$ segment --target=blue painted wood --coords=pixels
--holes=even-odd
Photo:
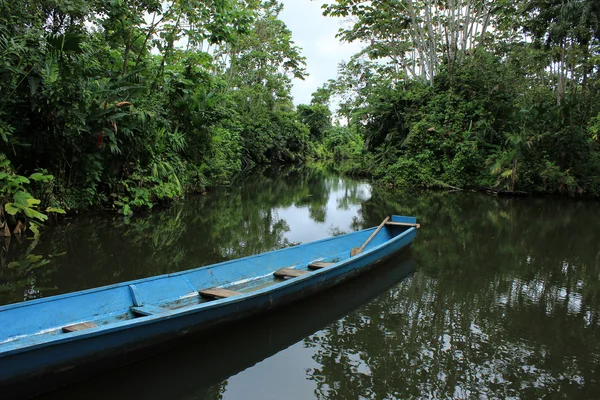
[[[129,285],[130,293],[131,291],[132,302],[134,306],[142,306],[143,304],[140,300],[138,294],[138,292],[136,286],[132,284],[133,285]]]
[[[67,369],[127,351],[133,351],[167,341],[175,337],[262,312],[328,288],[359,274],[411,244],[417,232],[414,227],[386,226],[373,239],[361,254],[350,258],[350,250],[361,245],[376,228],[368,229],[280,250],[191,270],[133,281],[0,307],[0,383],[16,382],[62,369]],[[207,300],[198,295],[198,290],[220,287],[241,291],[243,295],[217,300]],[[273,272],[286,266],[310,272],[302,276],[287,280],[274,279]],[[67,334],[62,332],[62,327],[82,322],[93,322],[97,327]],[[335,262],[330,266],[316,271],[308,269],[308,264],[316,261]],[[391,221],[416,223],[416,218],[393,216]],[[162,312],[133,313],[132,307]]]
[[[393,215],[391,218],[391,222],[406,223],[411,224],[415,224],[417,223],[417,219],[414,217],[399,216]]]
[[[135,314],[146,316],[157,314],[169,313],[173,312],[171,310],[161,307],[146,304],[146,305],[141,306],[131,307],[131,311]]]

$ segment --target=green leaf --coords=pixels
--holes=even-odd
[[[9,176],[8,175],[8,174],[4,172],[0,172],[0,180],[4,179]]]
[[[50,207],[49,206],[46,210],[46,212],[51,213],[66,214],[66,211],[60,208]]]
[[[44,260],[39,262],[34,265],[32,265],[30,269],[32,270],[35,269],[48,265],[51,262],[48,260]]]
[[[133,212],[128,204],[125,204],[122,209],[121,212],[122,210],[123,215],[127,216],[133,214]]]
[[[28,200],[27,198],[27,203],[29,207],[31,207],[39,205],[41,202],[41,200],[33,198],[29,198]]]
[[[28,207],[30,206],[29,201],[29,199],[33,199],[32,198],[31,194],[28,193],[23,191],[18,191],[13,196],[15,204],[22,207]]]
[[[38,238],[40,234],[39,227],[37,224],[33,223],[31,223],[29,227],[29,228],[34,234],[34,238]]]
[[[20,211],[20,209],[16,207],[11,203],[6,203],[5,205],[5,209],[7,213],[14,216],[15,215]]]
[[[41,260],[42,260],[42,256],[40,255],[34,254],[30,254],[25,257],[29,262],[31,264],[32,264]]]
[[[5,159],[5,160],[0,161],[0,168],[2,168],[8,166],[10,164],[10,160]]]
[[[49,182],[50,181],[54,178],[53,177],[52,175],[46,175],[38,172],[38,173],[31,174],[29,178],[35,181]]]
[[[23,176],[18,175],[13,179],[13,183],[17,184],[21,184],[24,183],[28,184],[31,182],[27,178]]]
[[[37,219],[41,221],[46,221],[48,218],[48,216],[34,209],[30,208],[24,208],[24,212],[27,217]]]

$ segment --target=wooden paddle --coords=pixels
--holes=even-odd
[[[386,223],[389,221],[390,217],[389,216],[384,219],[384,220],[371,235],[363,244],[361,247],[357,248],[353,248],[351,251],[351,257],[352,257],[361,253],[362,253],[367,244],[370,242]]]

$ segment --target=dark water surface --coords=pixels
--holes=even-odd
[[[2,248],[0,271],[0,305],[206,265],[376,225],[389,213],[417,216],[422,225],[410,252],[400,255],[370,274],[326,293],[223,331],[198,338],[195,342],[51,393],[45,399],[232,399],[483,398],[600,398],[600,206],[598,202],[542,198],[501,199],[473,193],[397,192],[378,188],[319,169],[284,169],[254,174],[232,187],[217,190],[206,196],[187,199],[171,208],[126,221],[121,217],[101,215],[76,218],[46,231],[38,242],[12,240]]]

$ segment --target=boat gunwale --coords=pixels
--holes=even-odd
[[[341,235],[329,237],[301,244],[239,258],[228,260],[213,264],[175,272],[127,281],[81,290],[43,298],[36,299],[0,306],[0,312],[11,309],[23,307],[28,307],[36,304],[64,299],[71,297],[108,290],[140,283],[182,275],[195,272],[202,270],[207,270],[254,258],[259,258],[268,254],[277,253],[293,248],[297,248],[333,240],[343,237],[355,235],[360,232],[375,230],[377,227],[373,227]]]
[[[364,258],[379,250],[400,240],[412,232],[417,230],[412,226],[396,236],[355,256],[338,262],[332,265],[292,279],[284,280],[273,285],[250,292],[246,292],[236,296],[196,304],[182,308],[173,310],[167,313],[156,314],[125,320],[59,336],[51,336],[49,340],[1,351],[2,344],[7,344],[19,340],[20,338],[0,344],[0,359],[4,357],[45,347],[58,345],[82,339],[91,338],[101,335],[119,331],[132,327],[142,326],[173,318],[177,318],[202,311],[240,302],[288,287],[332,271]],[[117,287],[127,286],[142,281],[146,282],[151,280],[180,275],[201,269],[207,269],[224,265],[246,259],[255,258],[276,252],[284,251],[291,248],[299,247],[332,240],[345,236],[355,235],[359,232],[371,231],[377,229],[374,227],[363,230],[288,247],[281,249],[227,261],[209,266],[146,278],[134,281],[128,281],[98,288],[94,288],[36,300],[29,302],[18,303],[9,306],[21,306],[42,302],[42,300],[51,301],[88,293],[106,290]],[[27,335],[23,335],[22,339],[34,337],[41,334],[37,332]],[[7,308],[0,308],[0,312]]]

